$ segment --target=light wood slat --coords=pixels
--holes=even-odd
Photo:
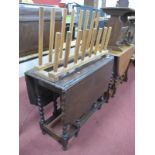
[[[104,51],[105,49],[106,51],[109,41],[111,35],[112,27],[109,27],[108,30],[106,39],[104,47]]]
[[[99,28],[98,35],[97,34],[97,39],[94,52],[96,55],[97,51],[99,51],[99,46],[102,33],[103,29],[101,28]]]
[[[82,45],[81,49],[83,49],[80,51],[83,51],[84,45],[83,41],[86,40],[84,38],[86,34],[86,31],[89,19],[90,11],[88,10],[87,9],[86,14],[84,21],[85,20],[83,31],[82,41]]]
[[[37,43],[39,43],[38,47],[39,61],[39,65],[42,65],[42,59],[43,45],[43,38],[44,24],[44,9],[45,8],[41,7],[39,9],[39,34],[38,35],[39,39],[38,37],[39,42]]]
[[[65,52],[64,65],[65,69],[67,67],[68,63],[69,56],[71,44],[72,34],[69,30],[67,33],[66,42],[66,48]]]
[[[55,46],[55,54],[53,68],[54,72],[57,72],[59,59],[60,43],[61,37],[61,33],[59,32],[56,33]]]
[[[60,58],[62,58],[63,52],[63,47],[65,38],[66,24],[66,22],[67,10],[65,7],[63,11],[63,16],[61,28],[61,41],[60,54]]]
[[[96,38],[97,29],[95,28],[94,27],[92,34],[91,42],[89,50],[89,57],[91,57],[93,50],[94,45]]]
[[[73,31],[74,21],[75,10],[73,8],[71,15],[71,21],[69,30],[72,34]]]
[[[79,31],[82,27],[82,23],[83,15],[83,10],[80,10],[80,14],[78,24],[78,29]]]
[[[93,11],[92,16],[90,27],[87,41],[86,48],[87,49],[88,49],[91,41],[93,29],[95,20],[96,13],[97,12]]]
[[[78,63],[77,62],[79,55],[80,43],[82,35],[82,30],[78,30],[78,32],[77,37],[75,50],[74,55],[74,63]]]
[[[100,49],[100,51],[101,53],[104,46],[106,38],[108,28],[106,27],[104,27],[104,31],[103,32],[101,44]]]
[[[53,48],[54,40],[54,36],[55,22],[55,9],[53,8],[51,9],[50,22],[50,31],[49,44],[49,62],[52,62]]]
[[[86,44],[89,31],[88,29],[87,29],[82,39],[82,47],[84,48],[81,48],[82,55],[81,59],[84,60],[86,51]]]
[[[95,22],[95,28],[98,28],[99,23],[100,13],[97,13],[97,16]]]
[[[86,12],[85,20],[84,18],[85,21],[84,26],[84,30],[86,31],[88,24],[90,12],[88,9]]]

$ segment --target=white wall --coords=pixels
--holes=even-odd
[[[116,5],[117,0],[107,0],[106,3],[106,7],[115,7]]]
[[[117,0],[106,0],[106,7],[115,7],[116,5]],[[79,4],[84,5],[84,0],[62,0],[63,2],[68,3],[75,2]],[[134,8],[135,8],[135,0],[129,0],[129,7]],[[99,0],[99,8],[101,5],[101,0]]]
[[[62,2],[69,3],[75,2],[81,5],[84,5],[84,0],[61,0]]]
[[[135,10],[135,1],[137,0],[129,0],[129,6],[130,8],[134,8]]]
[[[115,7],[117,2],[117,0],[107,0],[106,3],[106,7]],[[135,8],[135,0],[129,0],[129,7],[134,8]]]

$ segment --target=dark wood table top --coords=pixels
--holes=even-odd
[[[48,87],[54,87],[54,88],[62,91],[66,91],[67,90],[71,87],[75,85],[79,82],[82,81],[82,80],[96,71],[106,64],[114,59],[113,56],[108,55],[110,56],[105,56],[100,59],[97,61],[82,68],[78,71],[74,72],[69,75],[66,76],[59,80],[60,81],[54,82],[50,81],[50,79],[44,78],[38,75],[37,74],[34,69],[31,70],[26,72],[25,75],[28,76],[33,77],[35,79],[39,80],[40,82],[48,85]]]

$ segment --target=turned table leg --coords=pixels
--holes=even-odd
[[[74,124],[76,124],[77,132],[75,133],[75,137],[77,137],[80,130],[81,124],[79,119],[75,121],[77,122]]]
[[[109,91],[110,91],[108,87],[107,93],[106,91],[104,94],[105,103],[108,103],[109,99]]]
[[[110,97],[114,97],[114,96],[116,92],[116,87],[117,79],[114,79],[114,82],[112,86],[112,96]]]
[[[108,103],[110,96],[110,91],[112,88],[113,82],[113,78],[111,78],[110,83],[109,82],[107,93],[106,91],[104,95],[105,103]]]
[[[126,72],[125,71],[124,80],[123,81],[127,82],[128,80],[128,68]]]
[[[129,81],[128,80],[128,70],[131,62],[129,62],[128,66],[125,72],[124,79],[125,82]]]
[[[60,141],[63,147],[62,147],[64,151],[68,149],[67,148],[69,137],[68,129],[69,125],[65,123],[63,123],[63,129],[62,134],[61,141]],[[65,93],[60,96],[60,101],[62,112],[62,113],[65,112],[65,105],[64,107],[65,99]]]
[[[63,127],[63,132],[62,137],[63,141],[62,142],[63,150],[67,150],[68,140],[69,140],[68,131],[68,125],[66,123]]]
[[[39,120],[40,127],[42,131],[43,134],[45,134],[45,132],[43,128],[43,126],[45,122],[44,114],[44,110],[41,102],[41,98],[39,94],[37,97],[37,101],[39,109],[40,122]]]
[[[53,114],[56,118],[59,114],[59,113],[57,105],[57,98],[58,97],[54,96],[54,102],[53,100],[54,108]]]

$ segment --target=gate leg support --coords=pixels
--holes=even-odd
[[[67,132],[68,128],[68,125],[64,125],[63,127],[63,131],[62,140],[63,138],[62,144],[64,152],[66,149],[67,151],[68,139],[69,141],[68,130]]]
[[[53,102],[54,106],[54,110],[53,114],[56,118],[59,114],[57,106],[57,97],[54,97],[54,101]]]
[[[39,109],[40,122],[39,120],[39,122],[41,130],[42,130],[42,134],[45,134],[45,132],[43,128],[43,126],[45,122],[44,114],[44,110],[42,104],[41,103],[41,99],[40,95],[38,95],[37,100],[38,105]]]
[[[76,121],[77,132],[75,133],[75,137],[77,137],[80,130],[81,124],[79,119],[77,120]]]
[[[114,82],[112,86],[112,90],[113,90],[111,98],[112,96],[113,98],[116,92],[116,85],[117,81],[118,80],[114,79]]]

